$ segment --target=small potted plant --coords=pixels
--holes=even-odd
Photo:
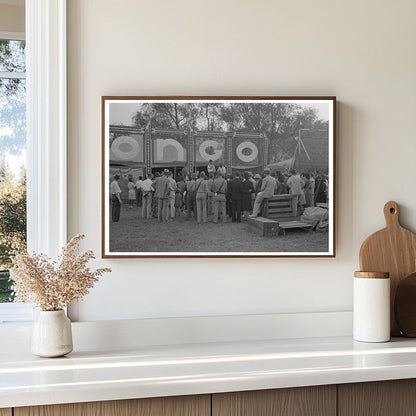
[[[43,357],[55,357],[62,356],[71,352],[73,348],[71,322],[65,314],[64,309],[73,301],[78,300],[88,293],[95,283],[103,273],[112,270],[108,268],[103,268],[93,271],[88,268],[87,264],[89,260],[94,258],[93,251],[88,251],[79,255],[79,244],[85,235],[76,235],[63,249],[57,261],[54,261],[44,254],[28,254],[27,250],[20,250],[16,252],[12,260],[13,266],[10,271],[10,277],[13,282],[14,301],[31,303],[40,308],[39,317],[35,322],[33,329],[31,351],[36,355]]]

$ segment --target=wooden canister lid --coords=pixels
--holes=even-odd
[[[371,271],[372,272],[364,271],[355,271],[354,273],[354,277],[359,278],[379,278],[384,279],[389,278],[389,272]]]

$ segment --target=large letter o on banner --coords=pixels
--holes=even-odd
[[[219,143],[213,140],[207,140],[200,144],[199,149],[199,150],[201,157],[207,161],[211,160],[214,161],[219,159],[222,155],[222,149],[218,150],[218,147]],[[214,150],[213,154],[209,154],[206,152],[207,148],[211,148],[210,147],[214,149]]]
[[[115,156],[119,159],[124,160],[132,160],[137,156],[140,151],[140,146],[138,142],[133,138],[129,136],[120,136],[113,141],[111,146],[111,150]]]
[[[239,159],[244,162],[248,163],[253,161],[257,158],[258,154],[258,149],[256,145],[252,142],[246,141],[239,144],[236,149],[236,153]],[[243,152],[244,149],[250,149],[251,153],[247,155],[246,156]]]

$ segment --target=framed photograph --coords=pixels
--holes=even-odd
[[[108,258],[139,257],[335,257],[335,134],[336,98],[331,97],[146,97],[104,96],[102,100],[102,256]]]

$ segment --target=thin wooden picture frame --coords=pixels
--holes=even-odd
[[[215,258],[336,257],[335,207],[336,161],[336,97],[332,96],[102,96],[102,258]],[[257,217],[247,217],[247,221],[238,222],[238,193],[225,195],[227,202],[226,224],[214,224],[212,214],[221,204],[213,183],[221,165],[227,175],[246,177],[240,182],[251,181],[254,187],[272,183],[265,175],[273,178],[276,182],[275,195],[264,198]],[[165,183],[165,175],[172,182],[169,195],[159,193],[160,210],[152,204],[150,214],[139,205],[152,182],[150,195],[157,195],[158,184]],[[216,176],[196,180],[203,185],[202,191],[198,188],[198,210],[193,211],[192,195],[194,190],[192,176],[210,170]],[[224,177],[229,191],[242,188],[241,184],[234,178]],[[260,188],[251,193],[251,209],[261,198],[257,198]],[[120,217],[116,222],[118,201],[110,201],[113,197],[121,200]],[[153,177],[145,186],[144,181],[147,174],[160,175],[161,179]],[[249,208],[247,189],[244,195],[244,208]],[[299,186],[303,187],[300,195],[295,193]],[[311,181],[315,187],[311,194]],[[115,175],[120,176],[115,185]],[[236,218],[235,224],[229,215]]]

